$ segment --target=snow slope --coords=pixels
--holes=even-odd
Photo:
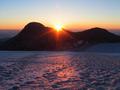
[[[109,53],[120,53],[120,43],[103,43],[105,44],[101,44],[95,45],[90,47],[85,50],[87,52],[96,52]]]

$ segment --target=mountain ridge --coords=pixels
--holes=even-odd
[[[73,32],[66,30],[65,29],[58,33],[53,28],[47,27],[40,23],[36,22],[29,22],[23,29],[23,30],[14,37],[10,39],[4,43],[0,46],[0,50],[32,50],[30,51],[35,50],[35,51],[44,50],[72,50],[80,47],[86,45],[86,43],[93,44],[100,43],[104,43],[108,42],[109,43],[113,43],[120,42],[120,36],[114,34],[109,32],[105,29],[99,28],[98,27],[94,28],[79,32]]]

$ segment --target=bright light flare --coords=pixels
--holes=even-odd
[[[63,25],[61,24],[55,24],[55,28],[54,26],[55,30],[57,30],[57,32],[61,31],[63,27]]]

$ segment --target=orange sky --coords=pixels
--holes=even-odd
[[[108,29],[117,30],[115,29],[120,30],[120,4],[119,6],[120,0],[78,0],[36,0],[36,3],[35,0],[1,0],[0,7],[0,28],[1,30],[6,29],[10,30],[13,29],[21,30],[24,26],[30,22],[39,22],[45,25],[46,26],[52,27],[57,23],[63,24],[64,28],[72,30],[82,30],[95,27],[99,27]]]
[[[87,23],[89,22],[84,23],[78,22],[80,23],[71,23],[67,24],[63,23],[62,22],[63,28],[71,30],[82,30],[91,28],[95,27],[99,27],[108,29],[113,30],[119,30],[120,29],[120,25],[115,23],[116,24],[108,23],[110,24],[106,23],[97,23],[93,22],[95,23],[91,22],[93,23]],[[24,21],[22,22],[15,22],[7,23],[7,22],[4,24],[0,24],[0,29],[3,30],[22,30],[27,23],[29,23],[29,20],[28,22]],[[57,22],[53,23],[49,23],[43,22],[42,24],[46,25],[44,26],[54,27],[55,24],[57,24]]]

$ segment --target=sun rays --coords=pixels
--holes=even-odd
[[[54,26],[55,30],[58,32],[62,31],[63,27],[63,25],[59,23],[56,23]]]

